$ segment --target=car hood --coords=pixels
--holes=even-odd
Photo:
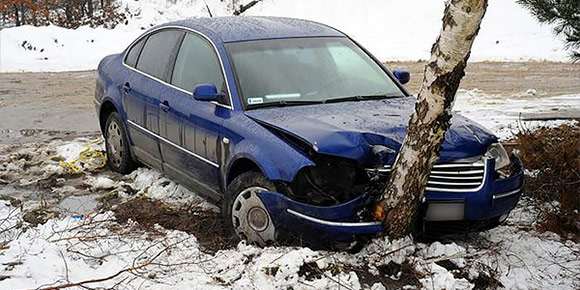
[[[414,97],[399,98],[302,106],[270,107],[245,111],[245,114],[259,123],[274,130],[280,131],[302,140],[322,154],[337,156],[356,160],[362,164],[366,164],[379,162],[388,164],[392,163],[404,139],[408,122],[416,101]],[[439,162],[446,162],[478,155],[484,154],[490,144],[497,141],[497,137],[477,123],[458,114],[453,114],[450,129],[446,132],[444,142],[441,149]],[[375,155],[380,154],[384,155],[385,150],[384,146],[391,148],[394,152],[387,152],[389,156],[380,156],[378,161]]]

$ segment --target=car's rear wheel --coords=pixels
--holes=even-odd
[[[125,128],[118,113],[114,112],[108,116],[104,132],[107,155],[107,163],[111,170],[124,174],[130,173],[132,171],[137,167],[135,162],[132,159],[128,142]]]
[[[275,227],[268,211],[257,193],[261,191],[274,190],[275,185],[262,174],[256,171],[248,171],[237,176],[228,186],[222,207],[222,215],[225,235],[235,241],[243,240],[263,246],[275,241]]]

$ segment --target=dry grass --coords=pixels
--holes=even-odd
[[[552,203],[556,201],[560,203],[559,209],[552,209],[544,207],[540,224],[540,230],[555,232],[565,238],[570,238],[576,241],[580,240],[580,127],[576,126],[563,125],[556,128],[543,128],[534,131],[524,130],[516,136],[516,141],[524,166],[532,172],[526,176],[526,188],[525,193],[542,203]]]

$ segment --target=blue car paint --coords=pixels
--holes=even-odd
[[[263,109],[244,111],[239,95],[231,64],[224,45],[228,42],[297,37],[348,37],[339,31],[324,25],[308,21],[283,18],[251,17],[227,17],[223,18],[197,18],[168,23],[155,27],[145,33],[169,27],[181,28],[198,33],[210,40],[222,62],[222,68],[227,81],[231,98],[231,109],[216,107],[212,123],[220,124],[215,128],[218,139],[229,141],[219,145],[216,162],[218,169],[212,173],[219,184],[218,197],[225,190],[231,168],[240,160],[249,160],[257,165],[269,180],[291,182],[299,170],[315,164],[306,154],[282,138],[268,127],[276,128],[292,135],[315,147],[320,153],[353,159],[362,165],[371,165],[375,163],[392,164],[405,134],[405,128],[415,103],[414,97],[306,106]],[[363,195],[349,202],[329,207],[320,207],[298,203],[279,193],[262,191],[261,196],[277,224],[289,227],[304,225],[315,235],[318,230],[337,240],[346,240],[356,234],[381,232],[383,227],[363,221],[360,226],[341,226],[316,223],[288,213],[288,209],[322,220],[353,223],[361,222],[355,213],[362,209]],[[508,213],[518,201],[523,183],[523,174],[521,170],[507,179],[496,179],[492,166],[488,165],[485,185],[478,192],[453,193],[425,192],[426,200],[460,200],[465,202],[465,217],[469,220],[485,220]],[[447,162],[476,155],[482,155],[490,144],[498,141],[494,135],[474,122],[456,114],[441,149],[439,162]],[[124,81],[136,74],[123,65],[123,59],[130,45],[123,53],[105,57],[99,64],[95,102],[98,113],[108,103],[112,104],[124,122],[128,120],[124,95]],[[396,151],[379,160],[369,157],[369,145],[385,145]],[[153,85],[166,90],[166,84],[144,77],[132,87]],[[513,191],[520,190],[515,194],[497,199],[491,198],[495,194]],[[133,147],[145,146],[136,142],[135,137],[128,133],[128,139]],[[189,114],[182,114],[183,122],[196,122]],[[373,56],[369,54],[394,79],[393,74]],[[153,97],[148,102],[154,106],[161,102]],[[152,117],[159,119],[161,112],[151,112]],[[161,138],[155,138],[154,144],[159,144]],[[200,170],[195,166],[190,166],[191,170]],[[403,93],[408,94],[401,85]]]
[[[370,166],[368,158],[372,157],[370,145],[385,145],[396,151],[400,148],[406,133],[406,126],[413,111],[416,99],[412,97],[381,100],[324,104],[299,107],[277,107],[251,110],[244,113],[249,117],[263,123],[271,125],[307,142],[312,146],[316,145],[319,153],[344,157],[356,160],[363,165]],[[452,119],[452,125],[446,133],[444,142],[441,149],[439,162],[446,162],[468,157],[484,154],[491,143],[497,142],[497,138],[490,132],[482,128],[474,122],[455,113]]]
[[[368,222],[362,223],[357,214],[364,206],[365,199],[364,195],[359,196],[350,201],[337,205],[325,207],[310,205],[294,201],[279,193],[268,191],[258,193],[270,212],[270,216],[273,217],[273,223],[279,228],[305,236],[315,237],[320,240],[345,241],[351,241],[355,235],[366,234],[376,234],[384,231],[384,227],[378,222]],[[290,213],[294,211],[306,216],[318,219],[320,221],[315,221]]]

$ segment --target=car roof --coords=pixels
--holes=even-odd
[[[190,18],[172,22],[160,26],[179,26],[192,29],[207,34],[214,34],[209,36],[213,38],[217,37],[223,42],[233,42],[257,40],[285,38],[310,37],[344,37],[344,34],[326,25],[311,21],[299,19],[276,17],[231,16],[226,17],[210,17]]]

